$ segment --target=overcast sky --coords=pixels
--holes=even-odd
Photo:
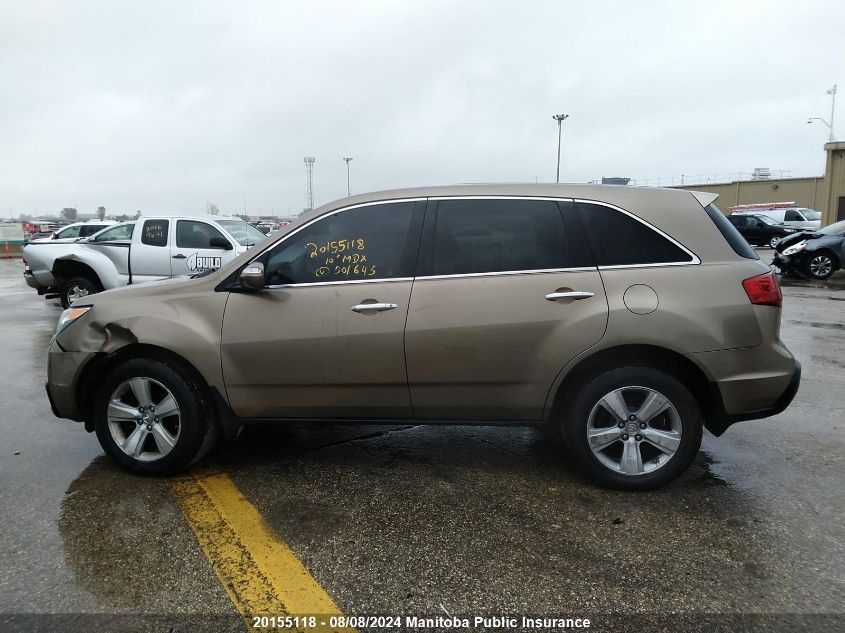
[[[557,134],[553,113],[565,113],[561,181],[582,182],[603,176],[660,177],[752,171],[756,166],[791,171],[794,176],[822,174],[828,129],[821,123],[806,125],[808,116],[830,117],[829,88],[839,83],[838,135],[845,138],[845,3],[840,0],[791,2],[650,2],[494,1],[196,2],[47,2],[0,0],[0,214],[55,213],[69,205],[88,212],[103,204],[110,212],[202,212],[210,200],[226,211],[255,213],[297,213],[305,204],[304,155],[315,155],[315,198],[318,205],[347,194],[344,156],[351,156],[352,193],[393,187],[470,182],[554,180]]]

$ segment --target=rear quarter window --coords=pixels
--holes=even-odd
[[[753,248],[737,230],[717,206],[711,203],[704,208],[706,213],[714,223],[733,250],[739,255],[748,259],[760,259]]]
[[[599,204],[578,202],[577,206],[592,243],[598,266],[658,265],[663,264],[688,263],[693,261],[692,255],[669,239],[641,221],[621,211]],[[737,231],[725,220],[734,232]]]

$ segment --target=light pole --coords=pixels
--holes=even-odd
[[[562,122],[568,118],[569,118],[569,114],[555,114],[552,118],[557,121],[558,125],[558,143],[557,160],[556,179],[556,183],[559,183],[560,153],[561,151],[561,144]]]
[[[827,91],[827,94],[832,95],[830,122],[820,117],[810,117],[807,122],[809,124],[816,120],[820,121],[826,125],[829,129],[829,142],[835,142],[834,126],[833,128],[835,113],[835,101],[837,89],[837,85],[834,84],[833,88]]]
[[[347,171],[347,194],[348,198],[351,194],[350,183],[350,169],[349,162],[354,159],[351,157],[343,157],[344,162],[345,160]]]

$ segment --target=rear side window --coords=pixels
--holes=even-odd
[[[622,212],[603,205],[579,202],[577,206],[591,239],[598,266],[616,266],[654,264],[685,263],[694,260],[691,255],[668,239],[640,221]],[[725,218],[725,223],[735,232],[734,228]]]
[[[752,259],[760,259],[752,247],[736,229],[722,212],[716,205],[711,203],[705,207],[705,211],[714,223],[733,250],[739,255],[745,258]]]
[[[742,227],[746,225],[746,221],[747,219],[743,216],[737,216],[733,215],[728,217],[728,221],[729,220],[731,224],[737,227]]]
[[[146,245],[163,247],[167,245],[169,224],[169,220],[148,220],[144,222],[142,231],[141,242]]]
[[[436,217],[432,241],[430,275],[444,275],[554,269],[584,265],[583,260],[575,264],[567,262],[567,240],[561,213],[555,201],[506,199],[442,200],[436,203]]]
[[[96,233],[105,228],[105,225],[85,225],[80,228],[79,237],[88,237]]]

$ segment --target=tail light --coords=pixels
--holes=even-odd
[[[757,305],[781,306],[783,297],[777,280],[773,271],[766,273],[747,279],[742,282],[745,291],[751,303]]]

